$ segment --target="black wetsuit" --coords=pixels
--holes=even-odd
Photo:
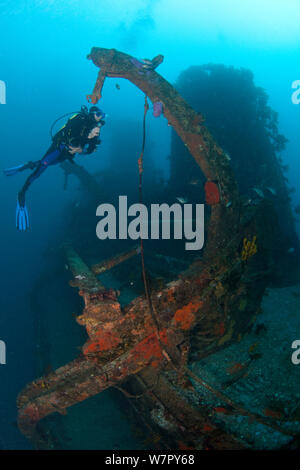
[[[97,127],[99,123],[95,121],[94,117],[84,112],[80,112],[70,118],[66,124],[54,135],[52,143],[43,158],[35,162],[30,162],[21,169],[36,169],[27,179],[22,189],[19,194],[19,202],[21,206],[25,206],[25,194],[28,188],[32,183],[36,179],[46,170],[48,166],[57,164],[67,160],[71,161],[72,163],[76,154],[71,154],[69,151],[69,146],[76,147],[80,147],[85,150],[82,153],[87,154],[93,153],[100,142],[100,140],[98,136],[88,139],[89,134],[93,128]],[[100,125],[104,125],[104,121],[100,121]],[[83,148],[87,145],[86,149]]]

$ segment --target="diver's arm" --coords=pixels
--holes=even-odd
[[[90,154],[96,151],[97,147],[101,142],[101,141],[98,136],[95,136],[95,137],[89,140],[87,147],[84,151],[83,154]]]
[[[83,150],[81,146],[73,146],[69,145],[68,148],[68,153],[71,155],[75,155],[77,153],[83,153]]]
[[[96,151],[97,147],[101,142],[100,138],[99,138],[101,126],[104,125],[104,121],[103,121],[93,128],[88,135],[87,140],[88,140],[87,144],[87,148],[85,149],[83,153],[86,154],[90,154]]]
[[[91,140],[92,139],[95,137],[98,137],[100,134],[100,127],[98,126],[96,126],[92,128],[87,137],[87,139]]]

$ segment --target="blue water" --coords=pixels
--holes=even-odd
[[[289,166],[288,179],[297,190],[293,195],[293,205],[300,204],[300,190],[297,186],[300,170],[299,150],[300,144],[299,121],[300,105],[291,104],[292,82],[299,79],[300,6],[298,1],[245,0],[241,3],[233,0],[190,1],[158,0],[101,0],[65,0],[0,1],[0,79],[6,83],[6,104],[0,104],[1,168],[40,158],[50,145],[49,129],[54,119],[67,112],[77,110],[85,101],[85,96],[92,92],[98,69],[85,57],[93,46],[116,48],[139,58],[151,58],[160,53],[166,58],[158,70],[169,82],[175,82],[180,72],[190,66],[208,63],[219,63],[252,69],[255,84],[267,90],[270,106],[279,113],[279,130],[290,140],[282,157]],[[14,225],[16,196],[24,180],[24,174],[9,178],[0,175],[1,229],[0,257],[1,261],[0,338],[7,344],[7,365],[0,365],[0,448],[11,449],[31,448],[16,428],[16,396],[26,383],[36,378],[36,369],[34,323],[30,306],[30,291],[50,260],[45,254],[52,241],[60,237],[64,207],[77,196],[75,186],[69,191],[63,191],[63,172],[57,167],[52,167],[30,188],[27,199],[30,210],[31,230],[25,234],[17,232]],[[124,80],[106,80],[101,106],[109,116],[102,134],[102,144],[98,154],[78,160],[91,172],[100,171],[107,166],[110,156],[110,145],[115,136],[116,122],[125,129],[128,122],[141,121],[143,113],[143,94]],[[168,174],[168,159],[170,140],[170,130],[163,119],[155,120],[152,116],[149,121],[155,167],[166,178]],[[120,83],[121,90],[116,90],[115,83]]]

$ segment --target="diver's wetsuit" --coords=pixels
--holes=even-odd
[[[53,138],[53,141],[43,158],[35,162],[30,162],[22,167],[19,171],[21,171],[29,168],[35,170],[27,179],[23,187],[19,193],[18,199],[21,206],[25,206],[25,194],[28,188],[32,183],[36,179],[48,168],[48,166],[57,164],[67,160],[73,163],[73,160],[76,154],[71,154],[69,151],[69,146],[84,148],[87,144],[87,148],[82,153],[87,154],[93,153],[100,142],[98,135],[88,140],[88,135],[93,128],[97,127],[99,123],[95,121],[94,117],[85,112],[80,112],[70,118],[66,124],[57,132]],[[100,121],[100,125],[104,125],[104,121]]]

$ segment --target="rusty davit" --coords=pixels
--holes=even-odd
[[[209,217],[206,224],[206,243],[202,259],[196,261],[176,279],[162,288],[151,292],[151,310],[145,296],[140,296],[123,308],[118,301],[118,292],[112,289],[108,290],[101,285],[97,275],[133,256],[140,256],[137,248],[90,267],[71,246],[66,246],[66,258],[74,278],[71,284],[84,299],[85,307],[77,322],[86,328],[89,338],[82,348],[82,353],[70,363],[27,385],[18,398],[19,417],[18,422],[21,432],[38,446],[42,439],[38,424],[47,415],[57,412],[64,414],[67,408],[101,392],[110,387],[118,387],[123,391],[150,423],[158,424],[164,434],[165,447],[202,449],[207,448],[238,449],[247,447],[238,435],[219,425],[210,410],[197,400],[198,386],[215,397],[223,405],[218,407],[219,413],[241,416],[293,439],[294,433],[281,426],[273,415],[265,416],[247,409],[226,395],[226,390],[211,385],[194,373],[189,366],[188,358],[190,353],[199,360],[213,354],[236,342],[240,342],[255,320],[267,282],[271,261],[263,248],[270,242],[263,229],[267,215],[260,205],[249,216],[241,203],[235,179],[227,155],[217,144],[205,126],[203,117],[192,109],[171,85],[149,65],[161,63],[162,56],[146,63],[117,50],[94,47],[88,57],[100,70],[93,93],[87,97],[93,103],[99,102],[106,78],[117,77],[128,79],[154,103],[161,102],[164,116],[180,137],[206,177],[205,191]]]

